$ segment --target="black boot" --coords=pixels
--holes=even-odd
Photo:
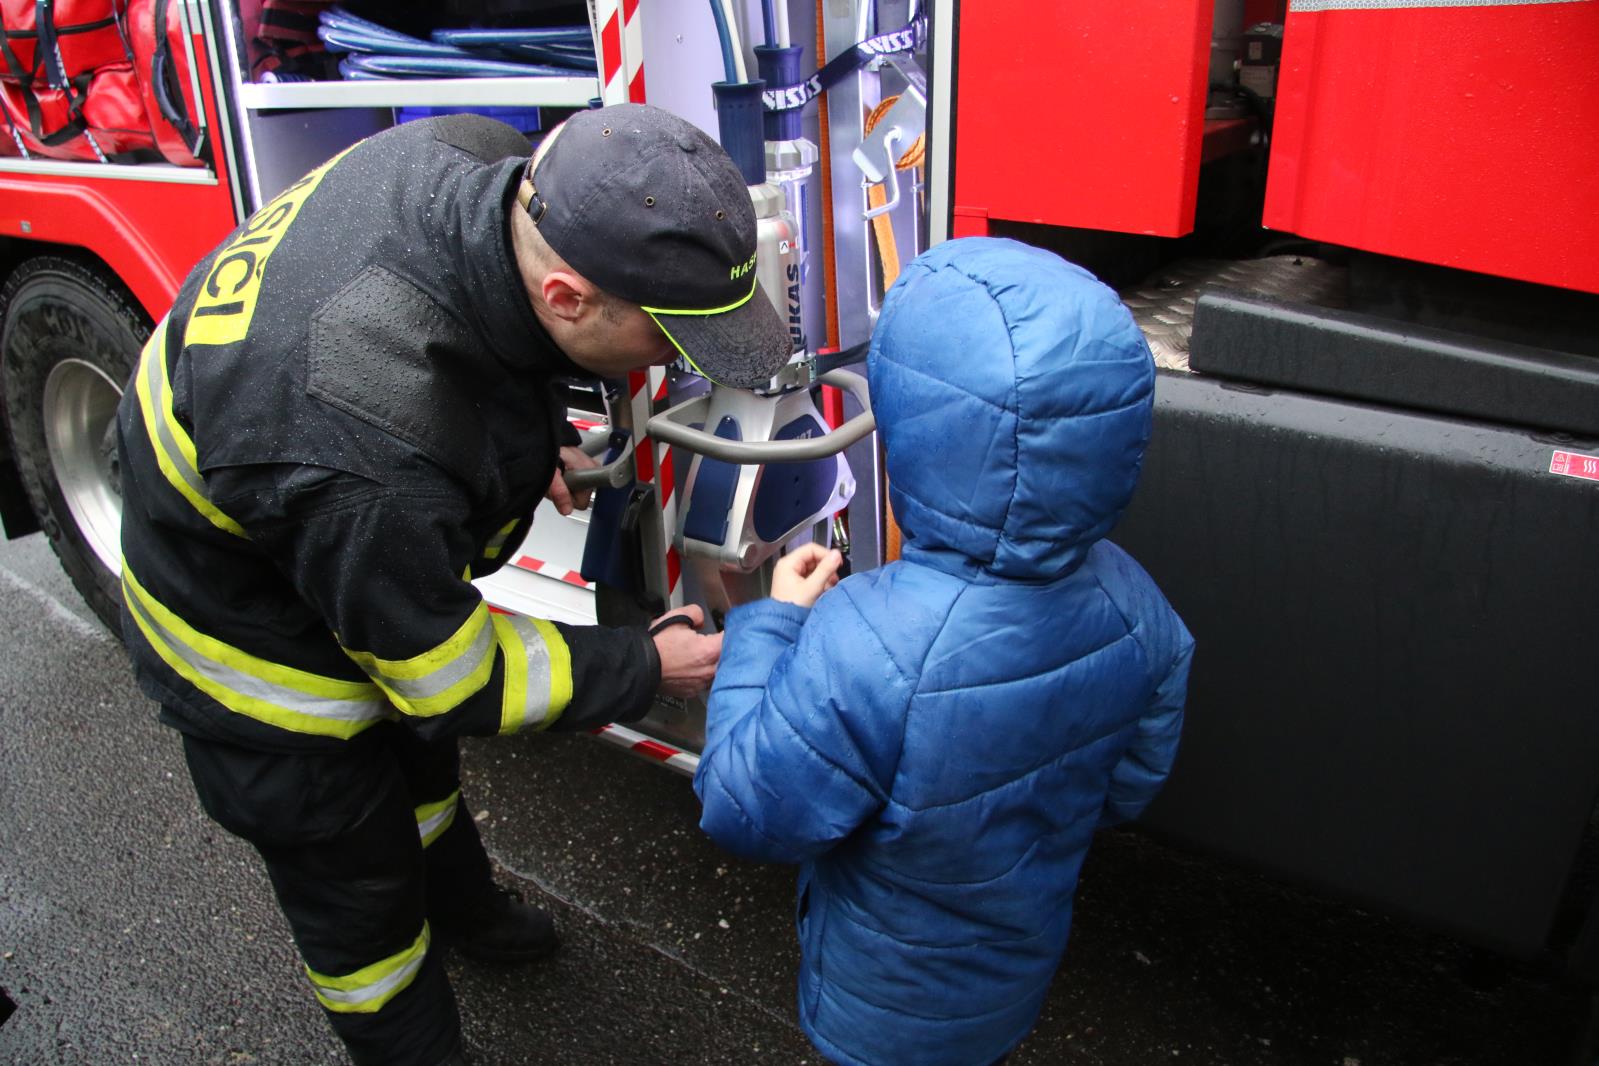
[[[491,891],[477,901],[475,906],[454,906],[440,909],[430,917],[435,939],[474,960],[508,964],[529,962],[552,954],[560,946],[553,920],[548,912],[524,902],[519,892],[493,884]]]

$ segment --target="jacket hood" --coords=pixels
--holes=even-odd
[[[1154,365],[1146,340],[1117,295],[1086,271],[1048,252],[1009,240],[969,237],[944,243],[913,260],[889,292],[870,345],[868,371],[873,407],[885,442],[891,506],[903,533],[903,556],[954,573],[984,572],[1005,579],[1050,580],[1076,568],[1091,545],[1111,530],[1132,496],[1151,429]]]

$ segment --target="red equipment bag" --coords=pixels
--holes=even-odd
[[[127,162],[149,157],[154,145],[117,0],[0,0],[0,107],[7,125],[7,139],[26,154],[58,159]]]
[[[204,166],[210,161],[210,152],[198,100],[193,97],[194,81],[185,44],[185,29],[182,11],[184,0],[127,0],[128,21],[135,62],[142,86],[144,105],[158,150],[168,162],[182,166]]]
[[[338,80],[337,57],[328,54],[317,33],[321,13],[336,0],[261,0],[257,35],[251,40],[252,72],[256,80],[272,80],[265,75],[328,80]]]

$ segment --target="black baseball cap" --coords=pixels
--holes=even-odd
[[[716,142],[688,121],[648,105],[624,104],[577,113],[551,132],[532,159],[517,198],[551,248],[575,270],[606,292],[640,305],[656,321],[687,361],[699,372],[718,384],[741,388],[762,386],[789,360],[793,350],[788,331],[756,279],[756,219],[747,185],[734,163]]]

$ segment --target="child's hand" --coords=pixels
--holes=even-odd
[[[838,583],[838,571],[844,560],[839,550],[827,550],[816,544],[807,544],[783,557],[775,565],[771,583],[770,598],[807,608],[811,607],[823,593]]]

